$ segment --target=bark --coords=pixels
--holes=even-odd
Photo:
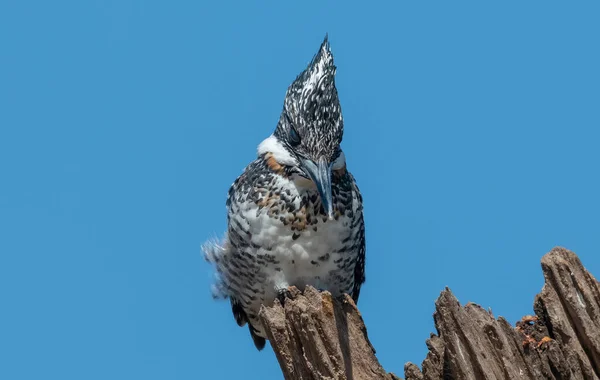
[[[382,379],[390,380],[399,378],[384,371],[375,356],[375,351],[368,339],[364,322],[352,298],[347,295],[337,300],[328,292],[319,293],[315,288],[308,286],[302,295],[294,286],[290,288],[290,298],[285,301],[285,308],[276,301],[274,306],[269,308],[263,307],[259,315],[266,329],[268,338],[275,352],[284,375],[285,379],[348,379]]]
[[[555,248],[541,259],[545,285],[534,301],[534,315],[524,316],[514,327],[502,317],[496,318],[488,311],[473,303],[462,306],[447,287],[437,299],[434,317],[437,334],[432,334],[426,342],[429,351],[420,368],[411,362],[405,365],[405,380],[471,379],[476,380],[509,379],[529,380],[546,379],[600,380],[600,284],[583,266],[575,254],[563,248]],[[360,313],[349,296],[334,300],[329,292],[320,293],[309,287],[302,294],[296,289],[292,290],[292,299],[287,300],[283,308],[278,302],[272,307],[262,309],[260,315],[283,372],[285,379],[400,379],[393,374],[386,373],[377,360]]]

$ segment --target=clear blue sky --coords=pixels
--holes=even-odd
[[[2,1],[0,14],[0,379],[215,379],[219,373],[230,379],[281,379],[271,348],[256,352],[246,329],[237,327],[226,302],[214,302],[210,296],[211,271],[199,252],[202,241],[225,232],[225,197],[230,184],[254,156],[257,144],[275,128],[287,86],[309,61],[328,31],[338,70],[337,83],[345,118],[344,151],[364,196],[367,231],[367,279],[359,304],[383,367],[400,375],[405,361],[421,362],[425,355],[436,296],[449,285],[462,302],[475,301],[513,322],[532,311],[532,300],[543,284],[539,263],[541,256],[558,244],[574,250],[593,273],[600,277],[600,131],[599,2],[451,2],[395,1],[377,5],[361,2],[255,2],[147,1],[114,0],[110,1]]]

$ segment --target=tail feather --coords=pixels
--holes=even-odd
[[[248,317],[241,304],[237,299],[231,298],[232,311],[237,324],[241,327],[248,323],[250,334],[254,343],[256,347],[259,351],[264,348],[266,343],[266,339],[258,335],[256,330],[254,326],[250,323]]]
[[[212,287],[212,293],[214,298],[219,299],[223,299],[230,298],[232,312],[237,324],[241,326],[248,324],[250,334],[255,345],[258,350],[262,350],[266,344],[266,339],[260,336],[258,331],[252,324],[240,301],[232,296],[230,284],[226,282],[226,277],[221,273],[228,270],[227,259],[231,252],[230,247],[226,237],[222,243],[213,240],[206,243],[202,246],[205,260],[214,265],[217,270],[215,274],[215,282]],[[256,317],[251,315],[252,319]]]
[[[248,321],[248,319],[247,315],[243,309],[241,303],[236,299],[231,297],[230,302],[231,300],[232,311],[237,324],[241,327],[245,325]]]
[[[248,324],[250,333],[256,348],[260,351],[264,348],[266,343],[266,339],[257,335],[256,332],[255,328],[250,323]]]

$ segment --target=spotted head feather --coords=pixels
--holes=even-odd
[[[343,121],[341,108],[335,83],[336,68],[327,35],[318,51],[306,68],[302,71],[288,88],[285,96],[283,109],[274,135],[281,141],[290,147],[294,154],[316,161],[323,159],[328,162],[333,162],[339,153],[339,148],[343,135]]]

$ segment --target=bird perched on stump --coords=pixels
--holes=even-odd
[[[343,134],[343,118],[335,82],[336,69],[328,41],[326,36],[317,53],[305,69],[287,89],[282,111],[274,133],[259,144],[257,157],[231,185],[226,203],[228,214],[228,228],[224,242],[204,244],[204,257],[216,267],[218,279],[213,291],[215,296],[230,299],[233,313],[238,325],[243,326],[247,323],[255,345],[259,350],[264,347],[266,335],[258,316],[261,305],[270,306],[277,297],[283,304],[290,285],[302,289],[307,285],[331,292],[335,297],[347,292],[357,302],[365,276],[365,235],[362,198],[353,176],[348,172],[344,154],[340,146]]]

